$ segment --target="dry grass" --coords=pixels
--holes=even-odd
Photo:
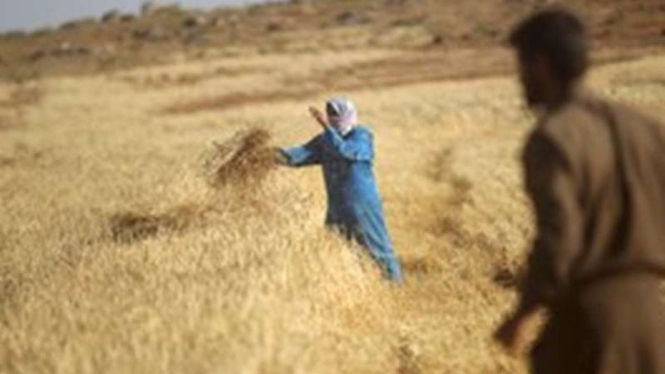
[[[42,101],[45,94],[42,86],[37,82],[22,83],[11,85],[9,90],[4,90],[0,95],[0,131],[18,130],[25,128],[25,120],[26,112],[33,107],[38,106]]]
[[[12,118],[11,119],[9,115],[4,114],[0,114],[0,131],[2,130],[6,130],[14,127],[15,123]]]
[[[0,108],[13,109],[17,110],[26,107],[37,105],[40,103],[44,95],[43,90],[38,83],[22,83],[16,85],[16,86],[5,100],[0,100]]]
[[[138,89],[163,89],[168,88],[193,86],[209,80],[224,78],[234,78],[264,72],[260,69],[243,67],[230,68],[222,66],[209,71],[197,72],[184,72],[175,74],[165,72],[145,76],[127,75],[120,78],[121,81],[128,83]]]
[[[229,186],[237,193],[233,195],[245,208],[254,200],[246,196],[260,189],[271,171],[277,167],[275,150],[269,146],[270,134],[265,129],[253,128],[246,130],[241,130],[222,144],[213,143],[214,149],[204,154],[203,167],[203,175],[211,187],[217,190]],[[207,199],[178,205],[160,213],[141,213],[129,211],[112,215],[109,222],[111,236],[114,241],[125,244],[147,239],[162,234],[177,234],[198,224],[200,226],[210,219],[211,213],[216,213],[218,202],[216,194],[211,194]]]
[[[392,53],[356,61],[344,62],[323,68],[304,69],[296,74],[285,74],[277,86],[267,85],[257,90],[242,90],[210,94],[204,96],[184,99],[180,98],[174,103],[168,104],[160,113],[171,115],[188,115],[208,111],[223,111],[241,107],[245,107],[289,101],[299,101],[331,92],[353,92],[367,90],[381,90],[423,83],[443,82],[488,79],[494,77],[504,77],[513,72],[513,61],[508,49],[499,47],[488,47],[481,49],[433,50],[411,51],[407,53]],[[150,76],[143,78],[143,85],[164,88],[201,83],[205,74],[182,74],[175,79],[163,72],[158,79]],[[649,49],[631,50],[611,50],[607,49],[594,56],[595,64],[602,65],[635,60],[654,51]],[[253,74],[267,73],[257,68]],[[246,68],[245,72],[251,75],[251,68]],[[216,75],[210,75],[206,79],[211,79]]]
[[[251,93],[239,92],[226,94],[220,97],[207,97],[190,101],[180,102],[168,106],[162,111],[167,114],[176,114],[180,115],[191,114],[203,111],[218,110],[225,110],[240,106],[248,106],[266,104],[288,100],[293,101],[303,100],[316,95],[321,91],[306,88],[293,91],[280,91],[260,93]]]
[[[111,77],[44,80],[49,97],[27,110],[25,131],[4,131],[0,140],[0,156],[18,160],[0,172],[0,199],[4,204],[0,223],[0,373],[446,373],[477,374],[526,373],[522,364],[503,355],[488,338],[498,321],[514,301],[513,289],[532,231],[531,214],[521,190],[518,154],[531,120],[521,108],[519,93],[512,79],[500,78],[438,82],[353,92],[363,118],[374,130],[378,157],[375,166],[395,247],[404,263],[407,285],[398,289],[383,281],[364,252],[322,229],[325,201],[320,169],[273,169],[268,151],[272,145],[290,145],[306,141],[318,132],[305,111],[310,101],[277,100],[230,107],[219,113],[192,111],[186,116],[155,116],[153,112],[187,96],[230,95],[244,88],[276,92],[298,69],[313,75],[319,65],[334,69],[359,56],[351,54],[306,56],[296,68],[290,59],[252,57],[252,64],[271,66],[273,79],[262,74],[230,78],[221,86],[216,82],[158,90],[138,90]],[[650,83],[660,76],[665,58],[655,57],[607,66],[593,75],[593,85],[606,94],[656,111],[665,99],[665,86]],[[214,139],[229,139],[203,155],[211,161],[201,174],[201,150]],[[634,75],[630,84],[615,85],[613,79]],[[3,86],[0,95],[8,98],[14,86]],[[161,68],[174,76],[183,66]]]
[[[163,112],[167,114],[189,114],[213,110],[220,111],[232,109],[236,107],[257,105],[288,101],[297,101],[329,92],[350,92],[371,89],[383,89],[427,82],[462,80],[472,78],[476,79],[504,74],[510,71],[510,59],[506,49],[494,48],[489,55],[487,50],[431,51],[414,52],[406,54],[389,54],[337,64],[329,67],[308,69],[284,76],[277,87],[264,87],[259,91],[239,91],[179,101],[166,107]]]

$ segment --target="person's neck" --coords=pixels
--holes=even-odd
[[[551,113],[558,110],[572,100],[575,96],[578,89],[578,83],[574,83],[569,85],[558,85],[550,92],[544,106],[546,111]]]
[[[356,126],[350,125],[352,126],[345,126],[347,127],[337,129],[340,135],[345,136],[349,134],[354,128]]]

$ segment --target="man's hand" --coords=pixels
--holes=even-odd
[[[282,151],[280,148],[272,148],[271,151],[273,155],[273,162],[278,165],[287,166],[288,166],[288,161],[286,156]]]
[[[328,124],[322,112],[318,109],[312,106],[309,109],[310,113],[315,120],[316,120],[318,124],[325,128],[326,126],[327,128]]]
[[[512,316],[508,317],[497,330],[494,335],[494,339],[505,348],[510,355],[514,356],[518,356],[525,346],[529,335],[533,331],[535,323],[535,313],[531,312],[527,313],[522,313],[518,312]]]

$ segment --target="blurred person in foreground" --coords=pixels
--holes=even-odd
[[[367,249],[372,258],[379,264],[384,275],[398,284],[403,283],[400,265],[394,253],[391,241],[384,218],[382,203],[373,172],[374,149],[372,133],[369,129],[358,124],[357,111],[353,102],[344,98],[333,98],[326,103],[326,115],[312,106],[310,112],[318,125],[322,128],[323,132],[302,146],[279,150],[286,164],[295,167],[314,165],[322,165],[327,195],[327,206],[326,225],[341,234],[349,240],[357,243]]]
[[[512,33],[509,41],[518,53],[521,80],[528,105],[540,113],[540,118],[525,147],[523,161],[527,192],[533,203],[537,218],[537,234],[517,308],[496,332],[495,338],[514,354],[519,352],[534,324],[534,316],[541,307],[548,311],[548,319],[531,353],[532,372],[539,374],[633,374],[665,374],[665,311],[662,307],[659,286],[665,271],[665,132],[661,125],[630,108],[593,97],[579,89],[588,66],[588,42],[583,24],[575,15],[563,10],[549,10],[537,14],[522,22]]]

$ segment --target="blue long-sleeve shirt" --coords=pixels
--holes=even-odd
[[[345,136],[340,135],[337,131],[329,127],[321,134],[302,146],[290,148],[283,151],[289,165],[296,166],[322,165],[328,201],[328,208],[326,223],[332,225],[352,226],[356,224],[360,214],[369,209],[375,210],[383,216],[380,196],[375,181],[372,165],[374,157],[373,138],[372,134],[366,127],[358,126]]]
[[[369,250],[371,254],[382,266],[387,275],[395,281],[401,282],[401,272],[399,264],[393,252],[392,244],[386,225],[380,196],[373,171],[374,150],[372,133],[366,127],[357,126],[344,136],[328,126],[321,134],[302,146],[282,150],[288,164],[294,166],[322,165],[327,195],[327,207],[326,224],[339,229],[350,239],[354,240]]]

